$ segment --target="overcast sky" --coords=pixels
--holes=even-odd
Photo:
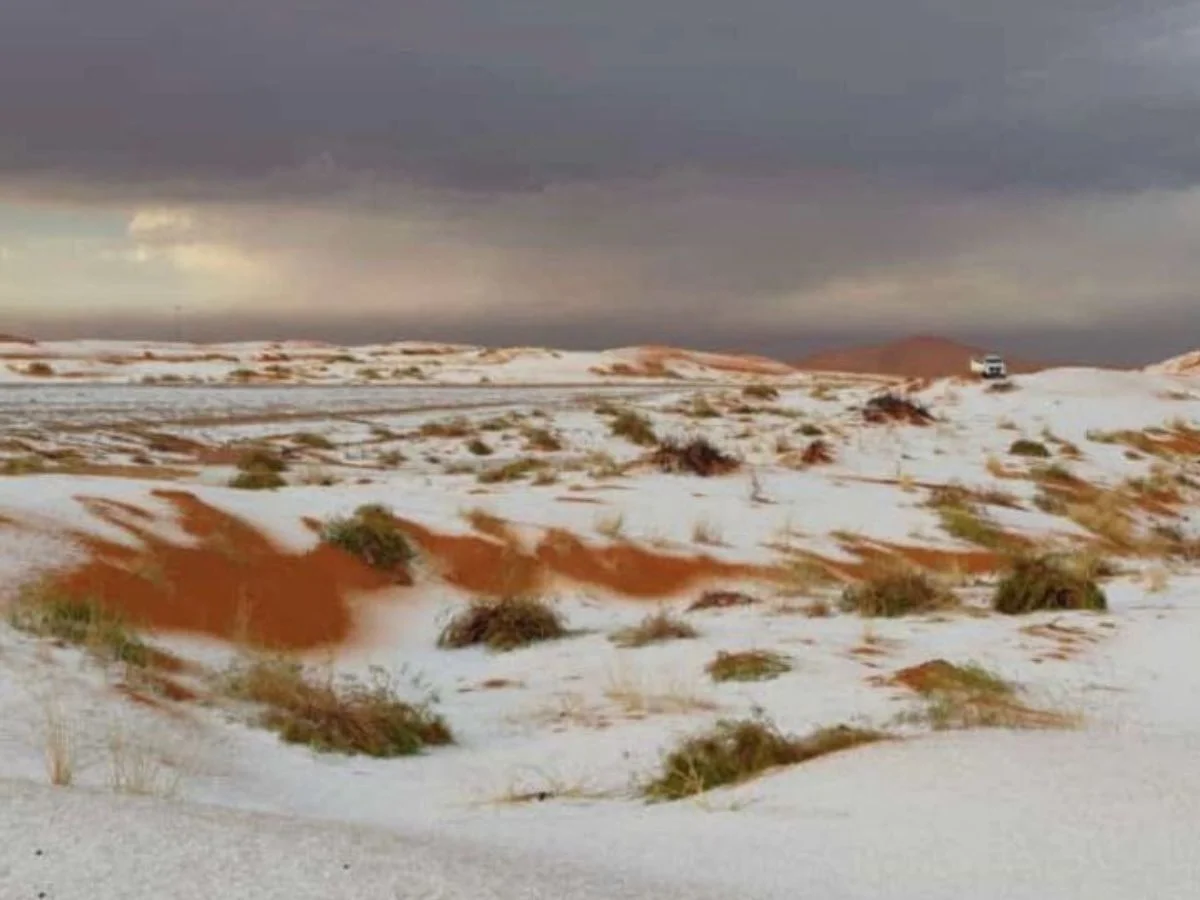
[[[1147,362],[1200,344],[1200,5],[1159,0],[663,0],[288,0],[3,0],[0,4],[0,331],[27,330],[38,336],[184,336],[198,338],[317,336],[347,341],[413,337],[588,347],[654,341],[795,355],[825,344],[927,332],[970,338],[1012,352],[1086,361]]]

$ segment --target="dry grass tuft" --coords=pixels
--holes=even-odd
[[[862,409],[865,422],[872,424],[903,423],[922,426],[932,423],[934,418],[927,408],[906,397],[891,392],[870,398]]]
[[[613,436],[623,438],[638,446],[655,446],[658,442],[658,438],[654,428],[648,417],[641,413],[631,410],[622,410],[616,413],[610,424],[610,431]]]
[[[787,657],[777,652],[766,650],[749,650],[732,652],[722,651],[704,668],[714,681],[721,682],[733,681],[744,682],[772,680],[792,670],[792,663]]]
[[[1012,455],[1035,458],[1049,458],[1051,454],[1048,448],[1042,443],[1027,439],[1019,439],[1011,444],[1008,453]]]
[[[239,458],[236,464],[240,473],[229,482],[230,487],[248,490],[265,490],[274,489],[284,486],[286,482],[281,473],[287,471],[288,465],[282,455],[270,448],[257,447],[248,449]]]
[[[543,471],[547,468],[547,463],[543,460],[530,457],[523,457],[502,465],[484,470],[478,473],[477,481],[484,484],[491,484],[518,481]]]
[[[1107,597],[1090,573],[1074,571],[1060,560],[1050,556],[1021,556],[1013,561],[1010,569],[997,586],[993,598],[992,607],[998,612],[1011,615],[1022,614],[1045,610],[1088,610],[1101,611],[1107,609]]]
[[[473,436],[477,430],[476,426],[468,419],[464,417],[457,417],[449,420],[425,422],[418,429],[419,436],[425,438],[467,438]]]
[[[771,385],[763,384],[751,384],[743,388],[742,393],[746,398],[768,401],[773,401],[778,399],[780,395],[779,390]]]
[[[609,637],[612,642],[621,648],[638,648],[653,644],[663,643],[674,640],[698,638],[698,631],[688,622],[661,609],[659,612],[646,616],[639,624],[619,630]]]
[[[722,546],[724,542],[722,531],[719,525],[710,519],[704,518],[699,518],[693,523],[692,534],[692,542],[708,546]]]
[[[481,645],[497,651],[506,651],[543,641],[561,638],[568,633],[561,615],[546,602],[536,597],[512,596],[499,598],[478,598],[452,617],[439,636],[438,647],[453,649]]]
[[[283,741],[308,745],[319,751],[385,757],[414,755],[426,747],[453,743],[453,737],[445,722],[425,705],[415,705],[399,699],[392,681],[376,669],[369,683],[347,677],[336,683],[330,677],[318,679],[296,662],[284,659],[261,659],[234,668],[227,677],[226,688],[231,697],[264,707],[261,723],[279,734]]]
[[[1035,728],[1059,728],[1071,726],[1075,720],[1063,714],[1031,708],[1018,700],[1016,686],[975,664],[957,666],[939,658],[898,672],[894,680],[918,693],[924,701],[923,709],[902,717],[906,722],[924,724],[938,731],[986,728],[1030,729]]]
[[[120,617],[104,608],[90,598],[74,598],[46,584],[23,590],[10,613],[10,623],[18,630],[86,649],[107,662],[118,662],[137,667],[145,667],[151,663],[151,649],[138,636],[130,631]]]
[[[917,570],[890,568],[879,572],[860,584],[847,587],[842,595],[841,604],[844,611],[857,613],[867,617],[892,617],[941,611],[956,606],[958,601],[954,594],[942,587],[926,574]]]
[[[335,447],[334,443],[327,437],[317,433],[305,432],[295,434],[292,438],[295,443],[311,449],[324,450],[333,450]]]
[[[465,445],[468,452],[476,456],[491,456],[494,452],[493,448],[481,438],[477,437],[473,437]]]
[[[688,611],[698,611],[755,605],[760,602],[758,598],[742,592],[729,590],[711,590],[705,592],[694,602],[688,607]]]
[[[686,738],[664,758],[661,774],[642,787],[642,794],[651,800],[676,800],[702,793],[721,786],[740,784],[770,769],[802,763],[823,756],[884,739],[881,733],[843,725],[820,729],[803,738],[782,734],[773,723],[756,718],[738,721],[722,720],[709,731]]]
[[[737,470],[741,465],[739,461],[718,449],[705,438],[699,437],[684,443],[673,440],[667,440],[660,443],[652,455],[652,463],[662,471],[668,473],[689,473],[704,477],[724,475]]]

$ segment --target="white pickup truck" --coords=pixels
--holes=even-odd
[[[980,376],[985,379],[1003,379],[1007,377],[1007,368],[1002,356],[990,354],[981,358],[972,358],[970,362],[971,372]]]

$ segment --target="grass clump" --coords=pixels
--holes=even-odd
[[[621,437],[638,446],[653,446],[657,444],[658,438],[650,419],[643,414],[633,410],[626,409],[617,412],[610,423],[610,432],[615,437]]]
[[[285,486],[288,482],[278,473],[263,471],[256,472],[242,472],[232,478],[229,483],[229,487],[245,490],[273,490]]]
[[[333,450],[335,447],[334,443],[327,437],[318,433],[306,432],[302,432],[293,436],[293,441],[299,445],[313,449],[324,450]]]
[[[951,536],[960,540],[990,549],[1003,548],[1014,544],[1014,538],[978,509],[972,506],[947,506],[937,509],[942,528]]]
[[[683,639],[690,639],[698,637],[698,631],[688,622],[663,610],[646,617],[637,625],[622,629],[613,634],[610,639],[618,646],[624,648],[640,648],[648,645]]]
[[[424,422],[418,430],[419,436],[425,438],[466,438],[471,436],[476,432],[476,428],[469,419],[462,417],[457,417],[449,420]]]
[[[502,465],[489,468],[479,472],[477,476],[477,482],[485,484],[489,484],[518,481],[545,469],[547,465],[545,461],[531,457],[523,457]]]
[[[1049,458],[1051,454],[1048,448],[1042,443],[1037,441],[1026,439],[1019,439],[1011,444],[1008,452],[1012,455],[1036,458]]]
[[[778,399],[780,395],[779,390],[773,386],[765,384],[758,383],[749,385],[743,388],[742,393],[747,398],[765,401],[773,401]]]
[[[287,483],[281,474],[289,469],[286,460],[272,448],[256,447],[244,451],[238,459],[236,465],[239,472],[229,483],[230,487],[248,490],[262,490],[275,489],[283,486]]]
[[[878,732],[841,725],[817,730],[803,738],[783,734],[774,724],[759,718],[741,720],[721,720],[709,731],[686,738],[664,758],[661,773],[641,788],[643,795],[652,800],[676,800],[699,794],[718,787],[743,783],[770,769],[802,763],[819,757],[883,739],[884,735]]]
[[[770,650],[749,650],[731,652],[721,651],[704,669],[714,681],[721,682],[733,681],[744,682],[772,680],[792,670],[792,664],[786,656]]]
[[[699,437],[684,443],[673,440],[662,441],[653,453],[652,462],[662,471],[668,473],[689,473],[704,477],[726,474],[737,470],[741,463],[735,458],[721,451],[705,438]]]
[[[107,661],[124,663],[136,667],[146,667],[151,661],[150,647],[128,629],[120,616],[104,608],[94,600],[75,598],[53,588],[43,586],[22,592],[10,615],[12,627],[30,634],[85,648]]]
[[[559,613],[542,599],[525,596],[509,596],[496,598],[476,598],[464,609],[452,617],[439,635],[438,646],[449,649],[480,645],[493,650],[506,651],[539,642],[561,638],[568,633],[565,624]]]
[[[1075,571],[1061,561],[1050,556],[1024,556],[1014,560],[1009,571],[1000,581],[993,596],[993,608],[998,612],[1011,615],[1023,614],[1044,610],[1087,610],[1102,611],[1107,609],[1107,597],[1091,573]]]
[[[379,504],[367,504],[357,508],[351,516],[332,519],[324,524],[321,531],[322,540],[358,558],[373,568],[388,572],[402,572],[414,557],[415,553],[406,535],[401,531],[389,509]]]
[[[561,438],[549,429],[537,427],[532,427],[523,431],[526,442],[525,449],[530,452],[557,452],[563,450],[564,446]]]
[[[478,456],[491,456],[494,452],[493,448],[482,439],[478,437],[470,439],[466,445],[467,451],[473,455]]]
[[[982,728],[1043,728],[1066,727],[1072,720],[1064,714],[1030,708],[1019,700],[1016,686],[977,664],[955,665],[941,658],[899,671],[895,677],[896,683],[908,687],[920,695],[925,704],[917,712],[902,716],[903,721],[927,725],[936,731]]]
[[[453,743],[453,735],[443,719],[425,705],[408,703],[399,697],[392,682],[376,669],[370,682],[346,677],[336,684],[331,678],[320,679],[305,670],[301,664],[285,659],[259,660],[235,669],[228,678],[227,690],[234,698],[263,706],[262,725],[276,732],[286,742],[307,745],[319,751],[386,758],[416,754],[426,747]]]
[[[843,593],[841,603],[842,611],[855,612],[866,617],[895,617],[943,610],[956,604],[957,600],[953,594],[936,583],[926,574],[917,570],[898,569],[879,572],[860,584],[847,587]]]

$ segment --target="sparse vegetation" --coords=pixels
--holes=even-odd
[[[55,370],[51,364],[41,361],[37,361],[29,364],[26,368],[26,374],[36,377],[48,377],[55,375]]]
[[[557,452],[563,450],[564,446],[561,438],[549,429],[538,427],[530,427],[523,432],[526,441],[525,448],[527,452]]]
[[[698,637],[698,631],[688,622],[664,610],[647,616],[638,624],[615,632],[610,639],[618,646],[624,648],[638,648],[653,644],[682,639],[690,639]]]
[[[711,590],[705,592],[688,607],[688,611],[699,611],[711,609],[719,609],[759,604],[758,598],[742,592],[729,590]]]
[[[658,438],[653,426],[648,417],[641,413],[626,409],[616,413],[610,424],[610,431],[613,436],[623,438],[638,446],[653,446],[657,444]]]
[[[229,486],[240,489],[253,490],[274,489],[284,486],[286,482],[281,473],[287,471],[288,465],[283,456],[272,448],[264,447],[253,447],[244,451],[239,457],[236,464],[240,473],[229,482]]]
[[[418,430],[419,436],[425,438],[467,438],[475,434],[476,429],[470,420],[464,417],[457,417],[449,420],[424,422]]]
[[[707,518],[699,518],[693,523],[692,534],[693,543],[709,546],[722,546],[723,538],[719,524]]]
[[[1107,599],[1103,590],[1089,574],[1074,571],[1058,559],[1050,556],[1023,556],[1015,559],[1010,569],[998,584],[993,597],[993,607],[997,612],[1013,615],[1045,610],[1107,610]]]
[[[863,415],[865,421],[871,424],[883,424],[891,422],[898,422],[916,425],[927,425],[933,421],[933,416],[926,407],[906,397],[893,393],[886,393],[871,398],[864,406]]]
[[[721,682],[733,681],[742,682],[772,680],[792,670],[792,662],[785,656],[772,650],[753,650],[729,652],[721,651],[704,669],[714,681]]]
[[[957,604],[957,599],[953,594],[936,583],[927,574],[914,569],[890,568],[879,572],[860,584],[847,587],[842,596],[841,605],[844,611],[857,613],[866,617],[893,617],[944,610]]]
[[[481,483],[488,484],[518,481],[543,470],[547,467],[547,463],[543,460],[531,457],[523,457],[501,465],[486,469],[478,473],[477,480]]]
[[[748,398],[766,401],[773,401],[778,399],[780,394],[778,389],[770,385],[758,383],[745,386],[742,392],[744,396]]]
[[[287,481],[280,474],[268,471],[255,471],[253,472],[242,472],[232,478],[229,483],[229,487],[245,490],[273,490],[287,485]]]
[[[351,516],[331,519],[323,525],[321,532],[322,540],[358,558],[371,567],[390,573],[404,573],[408,564],[415,557],[415,551],[388,508],[378,504],[367,504],[357,508]]]
[[[510,596],[497,598],[478,598],[452,617],[439,636],[438,647],[452,649],[480,645],[499,651],[507,651],[538,642],[560,638],[568,634],[565,624],[559,613],[545,601],[532,596]]]
[[[1013,442],[1010,446],[1008,452],[1012,455],[1036,458],[1049,458],[1051,454],[1048,448],[1043,443],[1028,439],[1020,439]]]
[[[293,441],[298,444],[312,449],[325,450],[332,450],[335,446],[333,442],[327,437],[320,434],[309,432],[302,432],[293,436]]]
[[[903,715],[905,722],[925,724],[937,731],[982,728],[1043,728],[1064,727],[1071,723],[1071,718],[1060,714],[1031,708],[1020,701],[1014,685],[976,664],[957,665],[938,659],[899,672],[894,680],[918,693],[924,701],[923,707],[915,713]]]
[[[331,676],[320,680],[298,663],[287,659],[261,659],[234,668],[227,678],[226,689],[232,697],[264,707],[261,722],[287,742],[304,744],[322,752],[361,754],[376,757],[392,757],[416,754],[426,747],[453,743],[453,737],[445,722],[425,705],[408,703],[399,697],[390,678],[376,670],[370,683],[347,677],[335,683]]]
[[[820,729],[805,737],[795,737],[782,734],[773,723],[759,718],[742,720],[721,720],[709,731],[686,738],[664,758],[661,773],[642,788],[643,795],[652,800],[677,800],[705,792],[718,787],[742,783],[770,769],[802,763],[826,755],[884,739],[885,735],[878,732],[843,725]]]
[[[494,449],[478,436],[468,441],[466,448],[471,455],[480,456],[488,456],[493,455]]]
[[[960,540],[990,549],[998,549],[1017,546],[1019,542],[1016,538],[1005,531],[979,509],[973,506],[942,506],[938,511],[941,526],[949,535]]]
[[[698,437],[685,443],[669,440],[661,442],[653,453],[652,461],[661,471],[669,473],[689,473],[705,477],[726,474],[737,470],[741,463],[735,458],[724,453],[709,442],[706,438]]]
[[[151,658],[150,648],[128,628],[120,616],[106,609],[93,599],[73,597],[50,585],[40,585],[26,589],[21,593],[10,614],[10,623],[16,628],[27,633],[86,649],[105,661],[124,663],[138,668],[148,665]]]

